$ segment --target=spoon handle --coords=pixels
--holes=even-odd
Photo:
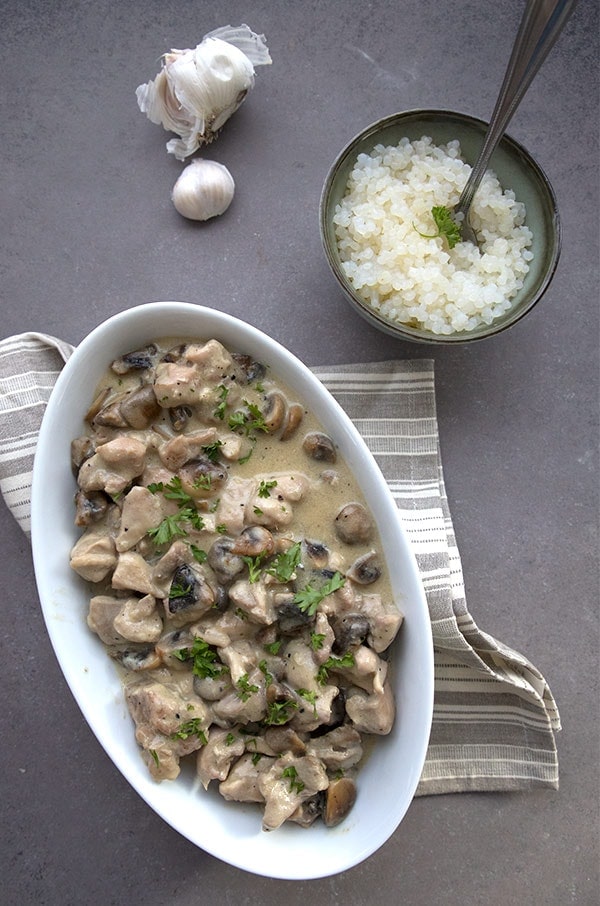
[[[480,154],[455,208],[455,213],[464,213],[468,210],[494,151],[521,100],[555,42],[578,0],[527,0],[526,5],[501,88]]]

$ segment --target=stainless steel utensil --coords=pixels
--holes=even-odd
[[[460,228],[462,239],[478,245],[477,239],[468,219],[469,208],[494,152],[521,100],[562,30],[578,0],[527,0],[525,8],[501,88],[481,151],[457,204],[452,213]]]

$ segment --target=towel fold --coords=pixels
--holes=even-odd
[[[434,368],[430,359],[316,367],[312,371],[324,383],[352,419],[376,459],[398,507],[417,560],[428,601],[434,642],[435,684],[433,726],[427,756],[417,795],[465,791],[524,790],[540,787],[558,788],[558,763],[554,732],[560,729],[560,716],[549,687],[539,670],[522,655],[480,630],[467,609],[461,564],[444,485],[436,414]],[[55,382],[73,347],[58,338],[31,332],[0,341],[0,492],[24,533],[30,533],[30,495],[33,460],[41,418]]]

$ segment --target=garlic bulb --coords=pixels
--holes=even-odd
[[[225,26],[208,33],[194,50],[172,50],[164,55],[162,67],[155,79],[137,87],[136,94],[139,108],[153,123],[160,124],[168,131],[174,132],[180,137],[167,142],[167,151],[182,160],[213,139],[226,121],[240,105],[254,84],[254,66],[270,64],[271,60],[264,36],[253,33],[246,24],[238,27]]]
[[[224,213],[230,205],[233,198],[235,187],[234,181],[229,171],[224,165],[210,160],[196,159],[185,167],[176,182],[172,194],[173,205],[181,215],[192,220],[204,221]]]

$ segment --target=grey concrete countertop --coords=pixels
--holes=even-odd
[[[563,226],[563,255],[547,296],[523,322],[491,341],[441,349],[397,342],[369,327],[349,309],[328,271],[319,238],[317,212],[321,187],[332,158],[355,133],[380,116],[415,107],[446,107],[489,118],[521,12],[518,0],[295,0],[194,0],[1,0],[3,80],[0,96],[1,170],[0,337],[36,329],[76,343],[102,319],[148,300],[175,299],[206,304],[242,317],[286,344],[309,365],[417,357],[435,358],[441,442],[448,492],[463,561],[470,611],[481,628],[525,654],[546,675],[561,710],[560,790],[515,794],[464,794],[416,799],[394,837],[370,859],[342,875],[306,883],[269,880],[231,868],[194,847],[149,810],[108,759],[78,711],[55,660],[39,609],[28,542],[3,503],[0,509],[2,532],[1,764],[0,901],[7,906],[234,903],[411,904],[594,904],[598,902],[598,162],[598,5],[582,0],[508,130],[533,153],[554,184]],[[229,166],[238,189],[228,214],[204,226],[184,221],[171,206],[170,191],[182,166],[164,151],[168,135],[137,111],[135,87],[156,75],[161,52],[194,44],[216,26],[245,22],[267,36],[274,66],[258,70],[256,88],[226,127],[209,155]]]

